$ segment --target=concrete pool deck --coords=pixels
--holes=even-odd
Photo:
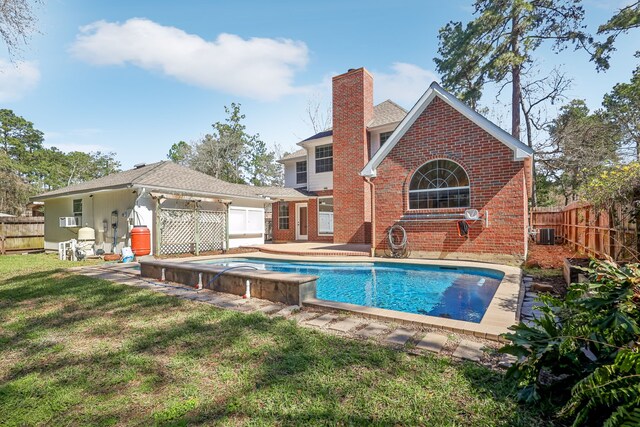
[[[362,256],[306,256],[286,255],[258,252],[168,259],[164,262],[180,262],[199,261],[229,258],[247,258],[282,261],[313,262],[370,263],[380,262],[417,265],[462,267],[487,269],[502,272],[504,276],[495,293],[481,321],[477,323],[445,318],[331,301],[314,298],[308,298],[302,301],[302,305],[327,310],[349,312],[365,317],[395,322],[400,324],[421,327],[430,327],[490,340],[499,341],[501,334],[508,332],[508,328],[517,323],[519,308],[523,294],[522,287],[522,272],[520,268],[499,264],[494,264],[468,261],[431,259],[408,259],[374,258]]]

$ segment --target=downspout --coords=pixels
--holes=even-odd
[[[375,232],[376,220],[375,211],[376,213],[375,204],[375,185],[370,177],[365,176],[364,179],[370,186],[370,195],[371,199],[370,203],[371,211],[371,231],[370,229],[371,237],[371,246],[370,255],[372,258],[375,257]]]

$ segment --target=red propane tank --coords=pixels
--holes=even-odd
[[[150,230],[145,226],[134,226],[131,232],[131,243],[132,251],[135,256],[142,256],[151,254]]]

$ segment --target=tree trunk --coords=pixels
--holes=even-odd
[[[520,140],[520,122],[521,88],[521,64],[514,64],[512,67],[512,136]],[[512,21],[511,48],[515,58],[519,58],[519,31],[518,16],[514,14]]]

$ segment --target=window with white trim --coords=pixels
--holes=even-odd
[[[246,236],[264,234],[264,209],[258,208],[230,207],[229,210],[229,235],[236,236]]]
[[[279,202],[278,205],[278,226],[280,230],[289,230],[289,204],[285,202]]]
[[[322,197],[318,199],[318,234],[328,235],[333,234],[333,226],[334,220],[333,197]]]
[[[393,131],[388,131],[390,132],[384,132],[380,133],[380,138],[379,136],[380,142],[380,147],[382,147],[384,143],[388,140],[391,135],[392,135]]]
[[[296,162],[296,184],[303,184],[307,183],[307,162],[305,161],[299,161],[301,162]]]
[[[330,172],[333,170],[333,148],[331,144],[327,145],[319,146],[315,148],[315,173]]]
[[[77,218],[77,224],[81,224],[82,222],[83,208],[83,200],[81,199],[74,199],[72,203],[73,203],[73,216]]]
[[[470,188],[468,174],[458,163],[444,159],[440,159],[427,162],[418,168],[411,179],[409,187],[409,209],[460,208],[470,206]]]

